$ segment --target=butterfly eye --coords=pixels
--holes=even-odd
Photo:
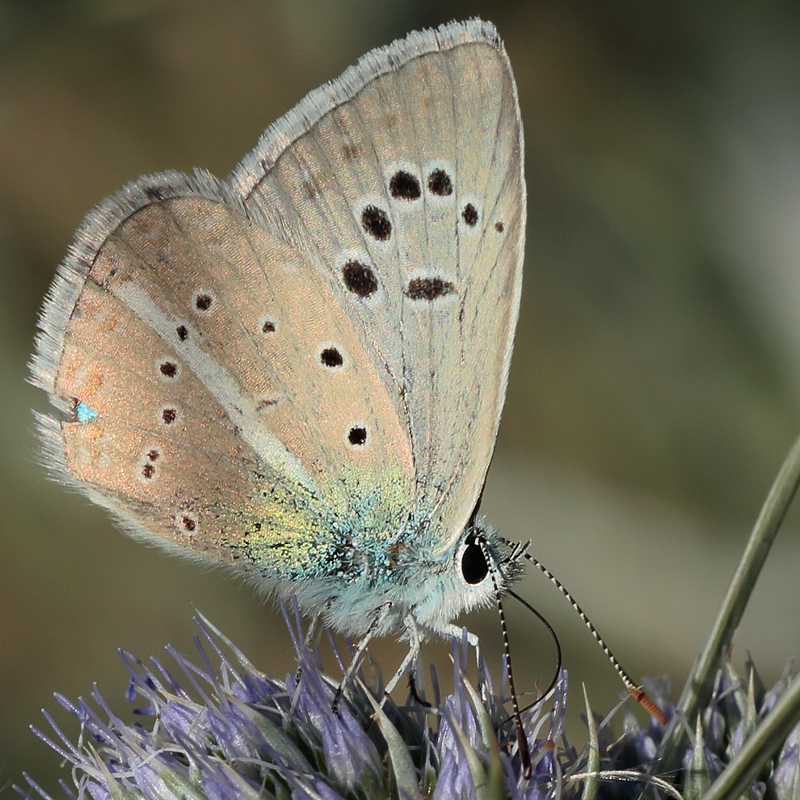
[[[461,563],[462,574],[466,582],[471,585],[476,585],[482,582],[489,572],[489,567],[483,549],[474,537],[470,537],[467,541],[466,547],[463,553]]]

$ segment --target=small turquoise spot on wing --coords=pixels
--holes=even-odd
[[[89,421],[97,417],[97,412],[91,408],[86,404],[82,402],[78,402],[75,407],[75,417],[77,422],[84,423]]]

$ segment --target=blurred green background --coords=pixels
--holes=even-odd
[[[279,675],[293,667],[288,635],[273,607],[227,576],[173,559],[122,537],[101,510],[47,480],[39,459],[30,408],[47,409],[45,395],[25,382],[39,304],[82,216],[105,196],[141,173],[201,166],[225,177],[271,121],[366,52],[420,27],[475,15],[494,21],[505,40],[516,75],[526,133],[529,216],[524,298],[506,410],[483,509],[507,537],[534,540],[532,551],[568,585],[633,676],[668,673],[679,688],[705,635],[763,498],[800,424],[800,8],[790,2],[634,2],[630,0],[522,0],[505,2],[265,0],[3,0],[0,4],[0,450],[0,788],[6,794],[24,769],[54,791],[59,759],[27,730],[56,691],[87,696],[95,680],[120,712],[125,679],[115,648],[161,656],[166,642],[190,652],[193,608],[201,610],[265,670]],[[788,657],[800,654],[799,518],[793,512],[757,591],[735,645],[739,665],[750,648],[766,682],[775,681]],[[568,606],[542,578],[530,574],[519,589],[559,631],[574,694],[585,680],[595,707],[608,710],[620,691],[612,670]],[[553,647],[539,625],[511,605],[511,637],[521,681],[550,680]],[[500,645],[494,609],[468,618],[495,658]],[[388,640],[372,648],[388,672],[400,661],[404,647]],[[448,672],[447,645],[426,647],[426,658]]]

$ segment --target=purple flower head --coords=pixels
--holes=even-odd
[[[567,674],[563,670],[550,697],[522,713],[532,764],[531,778],[524,778],[503,679],[497,693],[485,664],[480,660],[476,685],[466,678],[470,650],[465,637],[452,645],[454,691],[443,697],[435,668],[431,668],[432,706],[426,707],[411,695],[404,706],[385,696],[379,672],[369,681],[361,670],[344,690],[337,712],[331,707],[340,682],[323,673],[319,649],[306,646],[296,606],[292,616],[283,609],[298,661],[298,670],[281,680],[262,674],[238,648],[203,618],[198,618],[197,657],[191,660],[167,647],[174,664],[169,668],[154,658],[147,665],[127,652],[119,653],[130,678],[125,699],[137,703],[138,723],[124,723],[95,686],[90,699],[73,702],[59,694],[56,701],[81,723],[76,742],[67,737],[46,712],[52,734],[37,732],[70,766],[73,789],[62,783],[66,796],[96,800],[200,798],[304,798],[326,800],[390,797],[441,800],[483,798],[534,800],[637,798],[659,769],[654,760],[664,730],[653,718],[643,725],[626,709],[623,735],[616,739],[609,727],[613,713],[600,720],[587,708],[591,742],[579,752],[569,744],[563,731],[568,692]],[[717,677],[712,698],[696,721],[693,743],[674,782],[685,796],[701,796],[746,739],[752,723],[776,703],[790,682],[788,671],[770,692],[762,689],[751,668],[749,681],[741,681],[726,662]],[[751,787],[754,800],[770,794],[781,800],[797,799],[800,731],[797,727],[787,739],[779,756]],[[668,681],[650,681],[645,688],[671,718]],[[27,788],[18,790],[23,796],[50,797],[27,775]]]
[[[167,647],[174,664],[169,668],[155,658],[146,664],[125,651],[119,654],[130,678],[125,699],[137,705],[138,724],[124,723],[95,686],[91,699],[74,703],[57,694],[57,701],[81,723],[80,735],[74,744],[46,713],[53,734],[34,731],[69,763],[77,796],[105,800],[113,798],[244,798],[248,797],[337,798],[409,797],[458,798],[483,797],[552,798],[571,793],[560,784],[561,773],[572,768],[575,752],[564,748],[561,734],[566,703],[567,677],[562,673],[553,699],[523,714],[535,771],[530,781],[522,778],[513,727],[504,697],[496,695],[486,666],[481,662],[477,687],[465,678],[470,651],[465,640],[453,646],[454,691],[442,699],[436,673],[432,668],[434,705],[429,709],[412,698],[403,706],[384,696],[379,675],[369,684],[361,671],[345,690],[336,713],[331,706],[339,681],[323,674],[319,649],[305,646],[297,608],[292,616],[283,608],[298,660],[298,671],[281,680],[264,675],[253,666],[241,651],[203,618],[196,619],[198,657],[192,660]],[[28,790],[17,789],[22,795],[48,797],[27,775]]]

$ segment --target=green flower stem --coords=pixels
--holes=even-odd
[[[696,660],[677,706],[678,712],[670,721],[655,762],[660,770],[668,771],[679,767],[685,746],[684,742],[686,730],[680,719],[694,720],[699,709],[709,700],[715,675],[723,651],[727,649],[740,622],[750,596],[778,531],[800,482],[800,436],[794,443],[777,476],[756,522],[745,550],[721,606],[704,648]]]

